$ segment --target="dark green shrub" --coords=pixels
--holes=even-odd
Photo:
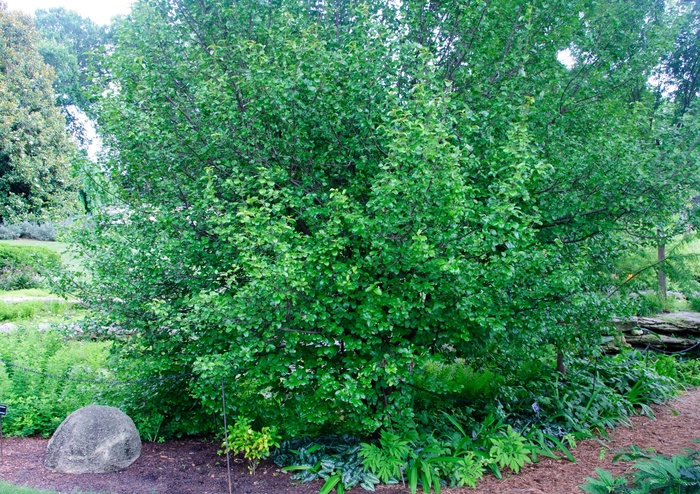
[[[0,244],[0,290],[12,290],[44,287],[43,274],[50,270],[56,270],[60,265],[60,255],[54,251],[43,247],[29,246],[20,246]]]

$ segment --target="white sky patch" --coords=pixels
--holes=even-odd
[[[571,70],[576,64],[576,60],[574,58],[572,52],[570,48],[565,48],[567,49],[557,51],[557,60],[564,65],[567,69]]]
[[[105,25],[110,23],[111,18],[117,15],[126,15],[130,13],[134,0],[111,0],[107,2],[103,1],[89,0],[5,0],[8,5],[9,10],[19,10],[31,15],[38,9],[47,9],[60,7],[77,12],[80,16],[90,18],[92,21],[100,25]]]
[[[82,132],[85,138],[83,145],[80,145],[87,153],[90,160],[96,163],[98,155],[103,149],[101,137],[96,133],[95,122],[90,119],[81,109],[74,105],[70,105],[65,108],[71,115],[78,122],[82,128]]]

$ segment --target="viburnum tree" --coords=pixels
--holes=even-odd
[[[181,420],[183,431],[203,431],[219,407],[221,377],[225,376],[229,403],[240,414],[279,426],[287,435],[314,434],[327,430],[369,433],[392,420],[411,419],[415,380],[426,360],[463,358],[507,372],[530,360],[597,346],[600,323],[609,320],[615,299],[606,296],[615,284],[608,269],[631,231],[650,229],[655,218],[676,215],[697,188],[698,174],[692,158],[696,144],[671,127],[649,130],[654,106],[647,83],[661,56],[674,45],[674,11],[658,1],[437,2],[339,1],[328,2],[147,0],[135,3],[132,15],[119,26],[99,109],[101,130],[111,153],[107,166],[120,192],[118,204],[94,217],[78,239],[88,272],[80,296],[93,310],[97,324],[119,331],[117,356],[132,376],[165,376],[189,371],[196,376],[183,387],[165,385],[146,398],[153,410]],[[182,413],[183,400],[197,412]]]

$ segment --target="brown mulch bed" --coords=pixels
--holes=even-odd
[[[54,473],[44,468],[43,463],[47,440],[32,438],[4,438],[3,443],[3,456],[0,462],[0,481],[69,493],[75,490],[120,494],[228,494],[226,459],[216,454],[218,444],[197,440],[182,440],[163,443],[144,443],[141,457],[129,468],[118,473],[74,475]],[[451,494],[492,493],[566,494],[580,492],[578,486],[599,467],[621,474],[630,470],[629,463],[610,463],[614,454],[609,451],[636,445],[642,448],[653,448],[660,454],[676,454],[684,447],[698,446],[691,440],[700,438],[700,390],[687,393],[667,406],[654,407],[656,419],[644,416],[632,418],[632,428],[619,427],[603,444],[595,440],[583,441],[573,452],[578,461],[544,459],[535,465],[527,465],[520,474],[511,476],[501,481],[489,476],[479,484],[477,489],[443,489]],[[232,492],[236,494],[316,494],[322,486],[321,482],[294,485],[286,474],[273,464],[263,462],[256,476],[249,475],[245,464],[240,459],[232,462]],[[408,490],[399,486],[378,486],[377,491],[388,494],[404,493]],[[363,489],[357,488],[351,492],[362,493]],[[600,459],[602,450],[606,451],[604,458]]]

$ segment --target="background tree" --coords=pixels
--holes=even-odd
[[[61,8],[52,8],[47,10],[36,10],[35,15],[35,24],[41,36],[39,50],[47,64],[53,67],[56,74],[54,85],[56,100],[66,118],[68,130],[78,142],[82,156],[76,157],[73,161],[78,176],[79,186],[78,194],[84,210],[89,213],[95,207],[108,202],[106,191],[108,189],[103,172],[87,156],[89,151],[97,146],[94,133],[94,113],[91,107],[95,100],[93,81],[106,74],[100,64],[101,56],[109,50],[112,43],[111,26],[100,26],[72,11]]]
[[[110,38],[110,26],[100,26],[74,12],[61,7],[35,11],[35,24],[41,36],[39,50],[46,62],[53,67],[56,74],[54,85],[57,96],[57,101],[61,106],[75,105],[84,112],[89,112],[90,108],[92,79],[100,75],[97,55],[105,51]]]
[[[679,28],[673,47],[663,58],[656,75],[660,82],[656,94],[660,109],[666,113],[660,119],[670,120],[670,124],[677,129],[678,133],[683,133],[686,140],[695,141],[698,132],[695,127],[697,120],[697,100],[700,93],[700,6],[696,1],[682,2],[678,22]],[[674,228],[672,227],[670,234],[666,225],[659,225],[658,261],[666,260],[665,246],[667,239],[678,233],[679,228],[687,227],[688,220],[687,215],[680,212]],[[666,275],[664,262],[658,269],[659,290],[662,297],[666,298]],[[672,106],[672,111],[666,107]],[[665,142],[659,139],[660,144]]]
[[[635,96],[675,38],[662,1],[520,3],[506,0],[474,3],[358,2],[306,5],[283,1],[271,4],[156,0],[136,4],[131,17],[120,27],[114,53],[109,58],[110,84],[98,112],[111,154],[108,165],[123,202],[121,211],[99,216],[80,242],[91,275],[81,294],[106,324],[117,325],[135,335],[120,343],[126,369],[145,376],[194,371],[197,376],[187,387],[197,412],[181,418],[189,432],[206,428],[208,413],[217,409],[221,375],[227,376],[239,413],[281,426],[289,434],[341,431],[370,432],[393,420],[412,419],[413,382],[427,360],[466,359],[508,375],[528,361],[597,347],[601,321],[610,320],[616,301],[606,296],[614,284],[609,270],[629,231],[644,231],[676,213],[697,187],[698,173],[691,160],[665,161],[665,152],[688,158],[694,145],[668,126],[649,132],[650,100]],[[182,390],[161,389],[151,403],[161,411],[182,409]],[[557,60],[561,50],[570,49],[576,63],[569,69]],[[667,131],[666,147],[649,145]]]
[[[38,51],[39,38],[31,19],[18,12],[9,12],[4,5],[0,5],[0,221],[8,221],[27,216],[44,217],[63,214],[73,209],[75,202],[70,163],[70,158],[75,150],[65,131],[65,120],[56,106],[52,87],[53,71],[44,62]]]

